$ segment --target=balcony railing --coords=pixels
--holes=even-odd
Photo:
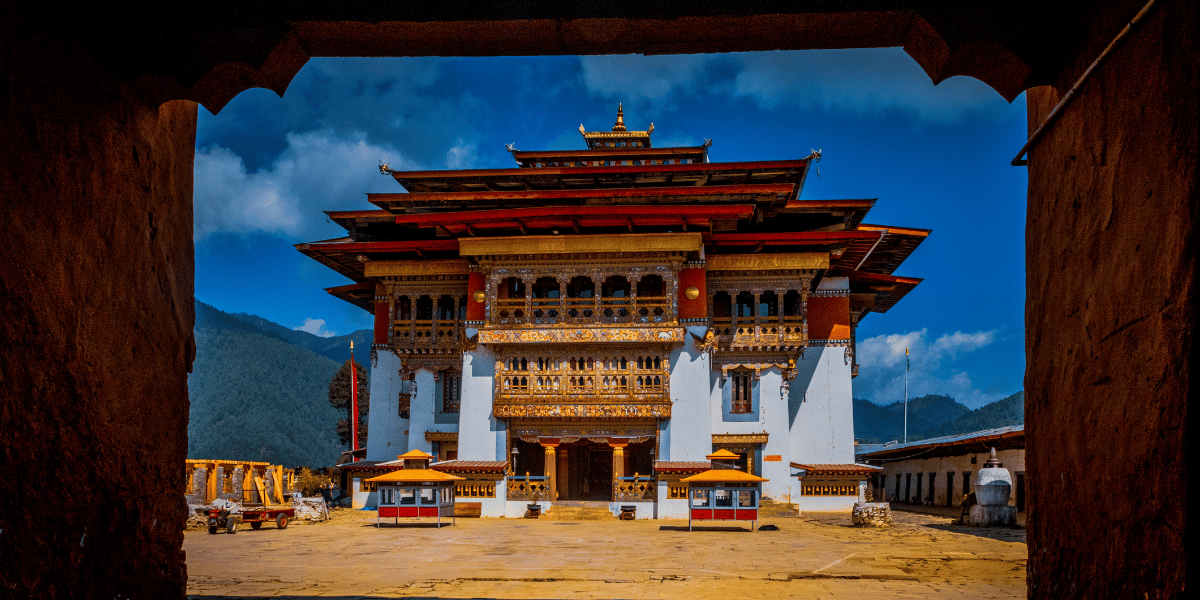
[[[751,317],[736,320],[726,317],[712,319],[712,325],[719,346],[732,348],[745,347],[782,347],[801,346],[807,343],[807,326],[802,317],[789,317],[782,318],[776,317],[760,317],[757,326]]]
[[[457,347],[462,333],[462,325],[456,321],[439,321],[423,319],[415,320],[396,320],[393,324],[393,344],[399,348],[450,348]]]
[[[527,473],[522,476],[512,476],[508,477],[506,496],[507,500],[534,502],[555,499],[548,487],[546,476],[532,476]]]
[[[663,296],[646,296],[642,297],[549,298],[536,298],[496,299],[492,301],[489,323],[493,325],[537,325],[642,324],[670,323],[676,320],[669,297]]]
[[[613,482],[613,502],[621,502],[654,501],[657,496],[656,480],[652,477],[635,474],[633,477],[623,477],[615,478]]]

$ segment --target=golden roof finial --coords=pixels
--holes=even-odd
[[[617,119],[612,131],[626,131],[626,127],[623,120],[623,107],[622,103],[619,103]]]

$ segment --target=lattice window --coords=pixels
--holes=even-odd
[[[445,371],[442,375],[442,411],[448,413],[458,413],[460,410],[461,386],[461,373],[454,371]]]
[[[731,395],[732,399],[731,408],[731,413],[750,413],[752,406],[752,374],[748,371],[734,371],[730,373],[731,385]]]

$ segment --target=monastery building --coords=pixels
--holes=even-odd
[[[763,497],[804,510],[848,510],[874,469],[855,464],[851,381],[855,374],[855,327],[869,312],[886,312],[922,280],[892,274],[929,231],[862,223],[874,199],[801,200],[803,185],[820,153],[789,160],[717,163],[708,161],[709,141],[694,147],[653,148],[653,123],[644,131],[627,130],[620,109],[611,131],[581,131],[587,149],[571,151],[521,151],[509,146],[517,168],[399,172],[380,166],[408,192],[368,194],[374,210],[328,212],[349,234],[342,238],[297,245],[300,251],[354,281],[327,291],[375,315],[368,444],[361,468],[396,468],[396,457],[416,448],[437,457],[431,468],[459,476],[457,499],[481,504],[483,516],[517,516],[532,502],[593,501],[639,505],[638,518],[686,518],[686,487],[678,480],[709,468],[705,457],[722,448],[738,455],[738,468],[765,478]]]

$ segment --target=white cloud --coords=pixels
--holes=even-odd
[[[951,363],[960,356],[987,346],[996,340],[997,330],[965,333],[961,331],[943,335],[930,342],[927,328],[902,334],[881,335],[858,341],[856,346],[859,374],[854,381],[854,396],[868,399],[880,404],[886,404],[904,399],[905,377],[905,349],[909,349],[907,379],[908,397],[913,398],[931,394],[947,395],[973,409],[1000,398],[1008,394],[981,391],[975,387],[968,373],[954,369],[951,364],[943,368],[943,363]]]
[[[653,56],[629,55],[604,55],[600,56],[585,56],[581,58],[583,82],[589,91],[601,95],[620,99],[628,103],[656,103],[667,100],[672,93],[692,91],[698,86],[711,57],[707,55],[675,55]]]
[[[312,241],[306,238],[332,233],[324,221],[323,210],[364,209],[364,193],[368,191],[399,191],[392,180],[382,177],[377,169],[378,161],[390,162],[393,169],[410,168],[409,164],[394,147],[369,144],[360,132],[341,138],[329,130],[287,134],[287,146],[270,166],[254,172],[248,172],[242,159],[227,148],[212,145],[197,152],[195,163],[194,206],[195,213],[194,236],[199,241],[214,233],[275,233],[291,239]]]
[[[465,169],[473,167],[476,161],[477,145],[473,143],[469,144],[461,137],[457,139],[455,145],[448,150],[445,162],[448,169]]]
[[[657,109],[669,106],[677,100],[703,93],[750,99],[765,110],[798,109],[866,115],[895,110],[912,114],[920,121],[941,124],[958,122],[968,118],[1002,118],[1021,108],[1012,106],[983,82],[967,77],[953,77],[935,86],[919,65],[900,48],[761,52],[715,55],[648,56],[629,55],[582,57],[583,83],[591,93]]]
[[[322,319],[318,319],[306,318],[304,324],[294,328],[294,330],[303,331],[322,337],[332,337],[338,334],[326,329],[326,321]]]

